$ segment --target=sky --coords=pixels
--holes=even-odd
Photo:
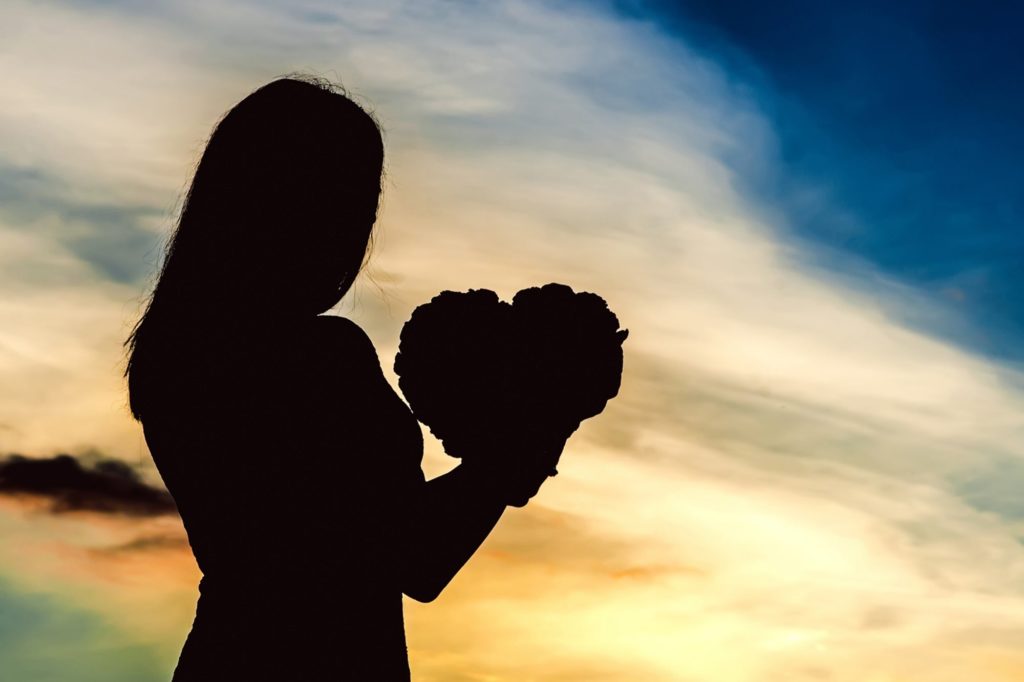
[[[373,258],[354,290],[334,312],[359,322],[374,341],[389,379],[399,331],[413,308],[443,289],[491,288],[508,298],[519,289],[555,280],[603,295],[629,332],[621,394],[571,438],[555,479],[523,510],[510,510],[471,562],[435,603],[405,603],[413,679],[426,681],[995,682],[1024,679],[1024,425],[1020,237],[1024,91],[1015,86],[1024,53],[1015,34],[1022,11],[994,3],[656,2],[217,0],[70,2],[8,0],[0,8],[0,627],[5,681],[168,680],[192,616],[199,576],[177,517],[168,511],[139,428],[127,415],[121,344],[142,308],[183,193],[212,126],[229,107],[262,83],[295,70],[338,79],[385,127],[387,175]],[[13,482],[17,453],[40,463],[60,461],[76,484],[130,495],[75,498]],[[424,468],[432,477],[455,464],[428,435]]]

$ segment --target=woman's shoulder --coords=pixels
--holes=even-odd
[[[316,317],[312,323],[308,347],[309,355],[299,361],[310,368],[314,368],[324,380],[331,381],[343,379],[348,383],[360,383],[368,382],[375,384],[384,376],[378,355],[372,341],[364,330],[352,320],[340,316],[322,315]]]
[[[348,318],[332,315],[319,315],[314,320],[312,327],[312,339],[317,346],[334,354],[342,350],[356,353],[361,356],[372,355],[376,362],[377,358],[376,350],[366,332],[356,323]]]

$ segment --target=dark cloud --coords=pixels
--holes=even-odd
[[[63,454],[48,458],[29,458],[13,454],[0,459],[0,494],[12,496],[29,495],[51,500],[53,513],[88,511],[131,516],[152,516],[176,513],[176,506],[166,490],[147,484],[129,464],[118,460],[99,458],[87,465],[69,455]]]

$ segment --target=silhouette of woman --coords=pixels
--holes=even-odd
[[[435,598],[484,540],[510,501],[529,499],[550,472],[550,455],[528,476],[505,477],[493,469],[464,464],[427,483],[420,468],[423,443],[419,425],[383,376],[372,342],[356,324],[341,317],[319,315],[340,301],[362,267],[376,216],[383,163],[382,138],[374,119],[331,84],[311,78],[285,78],[259,88],[231,109],[216,127],[198,165],[149,306],[127,342],[130,403],[161,475],[177,504],[202,574],[196,617],[174,674],[174,681],[287,680],[409,680],[401,594],[426,602]],[[564,446],[563,437],[526,446],[550,453]]]

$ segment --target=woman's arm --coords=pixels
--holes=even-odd
[[[537,493],[542,483],[553,471],[553,465],[565,444],[565,438],[556,438],[557,452],[553,446],[529,449],[535,456],[499,457],[482,463],[464,462],[451,471],[425,483],[419,504],[412,508],[401,565],[402,589],[407,596],[422,602],[429,602],[436,598],[479,547],[497,523],[507,506],[522,507]]]
[[[496,524],[506,508],[504,493],[485,477],[479,475],[463,463],[451,471],[425,483],[419,505],[410,510],[410,517],[400,565],[403,593],[420,602],[429,602],[435,599],[479,547]]]
[[[429,602],[436,598],[479,547],[497,523],[507,506],[523,507],[553,470],[568,434],[539,434],[535,428],[506,435],[487,445],[480,444],[456,450],[486,450],[483,456],[471,457],[450,472],[424,483],[420,477],[414,486],[416,490],[403,505],[398,558],[399,577],[403,593],[418,601]],[[359,396],[359,407],[377,406],[376,395],[387,401],[398,400],[383,374],[372,342],[355,323],[340,317],[320,316],[317,321],[322,331],[322,360],[318,367],[337,367],[331,358],[342,352],[348,359],[344,371],[331,379],[330,385],[343,387],[349,395]],[[367,425],[373,423],[373,414],[361,413]]]

